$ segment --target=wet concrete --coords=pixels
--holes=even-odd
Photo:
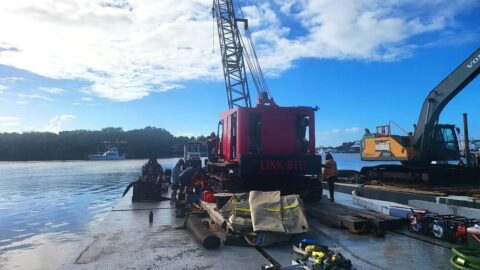
[[[267,263],[266,259],[253,248],[223,247],[217,250],[205,250],[197,244],[183,227],[183,219],[175,218],[175,210],[168,201],[159,203],[130,203],[131,194],[127,194],[123,200],[115,207],[105,222],[93,229],[92,237],[84,242],[77,258],[65,268],[72,269],[236,269],[235,265],[245,267],[242,269],[257,269],[263,264]],[[148,217],[151,210],[153,214],[153,223],[149,223]]]
[[[154,203],[130,203],[131,194],[127,194],[102,223],[92,230],[91,237],[85,240],[78,251],[78,256],[63,267],[67,269],[258,269],[269,262],[256,249],[248,247],[239,247],[223,246],[217,250],[206,250],[201,247],[192,239],[187,231],[182,229],[183,219],[174,218],[175,211],[168,202]],[[311,233],[299,236],[298,240],[306,237],[314,239],[319,242],[343,253],[347,258],[351,259],[356,269],[449,269],[448,261],[452,252],[447,248],[403,235],[392,232],[388,232],[385,238],[375,238],[370,235],[353,235],[346,230],[327,227],[310,218]],[[267,253],[283,265],[289,265],[294,257],[290,243],[264,249]],[[351,196],[337,192],[336,197],[337,202],[352,206]],[[147,219],[151,208],[154,214],[154,221],[150,224]]]
[[[449,259],[451,255],[450,244],[423,236],[411,234],[405,229],[399,230],[398,233],[391,232],[387,232],[385,238],[376,238],[371,235],[358,235],[350,233],[345,229],[332,228],[324,225],[312,218],[308,218],[311,231],[304,237],[313,239],[319,243],[338,251],[351,260],[356,269],[450,269],[449,264]],[[292,250],[290,245],[288,246],[266,248],[266,251],[279,262],[284,266],[290,263],[293,255],[287,253]],[[335,193],[336,202],[353,207],[360,208],[352,203],[352,196],[344,193]],[[405,235],[412,235],[414,238]]]

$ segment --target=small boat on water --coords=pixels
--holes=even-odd
[[[125,155],[120,155],[120,154],[117,147],[108,147],[106,151],[102,154],[92,154],[88,156],[89,160],[123,160],[125,159]]]

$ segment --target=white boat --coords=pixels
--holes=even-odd
[[[120,155],[120,154],[117,147],[108,147],[106,152],[105,152],[102,154],[92,154],[88,156],[89,160],[123,160],[125,159],[125,155]]]

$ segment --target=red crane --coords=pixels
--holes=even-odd
[[[251,37],[248,33],[248,20],[244,18],[243,13],[239,6],[240,17],[236,16],[233,0],[214,0],[212,9],[214,18],[216,19],[229,109],[221,113],[216,135],[218,140],[214,150],[215,154],[209,162],[208,172],[217,191],[272,190],[280,190],[284,193],[295,193],[307,196],[321,196],[321,184],[317,177],[321,170],[321,156],[315,154],[315,108],[303,106],[299,107],[283,107],[276,104],[271,96],[256,54]],[[257,91],[258,98],[256,107],[251,106],[249,86],[247,79],[247,66]],[[247,42],[243,40],[239,27],[241,22],[247,35]]]

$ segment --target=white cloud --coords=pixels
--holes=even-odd
[[[65,92],[66,91],[60,88],[54,87],[39,87],[38,89],[44,92],[52,94],[60,94]]]
[[[59,116],[54,116],[54,117],[50,119],[50,122],[48,126],[43,129],[43,131],[51,132],[55,133],[59,133],[62,129],[62,124],[65,122],[73,120],[76,117],[73,115],[57,115]]]
[[[347,128],[346,127],[345,132],[350,133],[355,133],[361,130],[360,129],[359,127],[350,127],[352,128]]]
[[[40,95],[36,94],[19,94],[17,95],[19,98],[26,99],[39,99],[47,101],[53,101],[53,99]]]
[[[332,133],[339,133],[340,131],[340,129],[332,129]]]
[[[20,123],[20,118],[11,116],[0,116],[0,124],[4,126],[18,126]]]
[[[103,0],[63,0],[28,0],[22,1],[5,1],[0,10],[0,47],[11,49],[0,50],[0,63],[33,72],[40,75],[56,79],[81,79],[92,83],[87,92],[116,101],[127,101],[144,97],[151,92],[164,91],[181,87],[182,81],[200,79],[221,79],[220,58],[218,50],[218,37],[215,37],[216,52],[212,56],[212,22],[210,9],[211,1],[199,0],[184,1],[166,0],[159,1],[143,0]],[[340,0],[271,0],[243,8],[249,19],[262,67],[270,74],[276,74],[290,68],[295,60],[309,57],[320,58],[388,61],[408,56],[417,47],[423,44],[410,41],[412,37],[455,29],[455,15],[479,2],[475,0],[460,0],[456,1],[440,0],[366,0],[362,1]],[[286,21],[294,22],[301,29],[291,29],[291,25],[285,25]]]
[[[1,93],[8,89],[10,87],[5,84],[7,84],[9,85],[16,82],[17,81],[24,80],[24,78],[16,77],[12,77],[13,76],[9,77],[0,77],[0,93]],[[1,40],[0,41],[0,49],[1,47]],[[1,52],[0,54],[1,56]],[[1,36],[0,38],[1,39]]]
[[[25,105],[29,103],[30,102],[28,102],[24,100],[20,100],[15,102],[17,105]]]
[[[9,77],[0,77],[0,83],[12,83],[18,81],[24,80],[24,78],[11,76]]]
[[[5,132],[15,130],[17,130],[21,123],[20,118],[12,116],[0,116],[0,132]]]
[[[77,106],[83,106],[96,107],[104,105],[100,103],[91,103],[92,99],[87,97],[88,98],[81,98],[82,101],[80,102],[73,102],[72,105]]]
[[[424,43],[430,45],[433,40],[411,41],[415,37],[432,33],[437,34],[434,39],[437,43],[441,33],[447,33],[456,26],[454,18],[462,11],[480,4],[475,0],[462,0],[458,1],[436,0],[431,1],[423,0],[368,0],[362,1],[340,0],[298,0],[278,1],[284,14],[302,25],[305,32],[292,37],[291,29],[281,24],[273,24],[260,29],[253,34],[257,44],[262,44],[260,53],[270,72],[281,71],[291,66],[294,60],[305,57],[343,59],[348,60],[354,59],[370,61],[389,61],[407,57],[418,47]]]
[[[76,118],[74,115],[64,114],[66,115],[58,115],[53,117],[49,120],[49,124],[44,128],[32,127],[22,127],[21,119],[19,117],[11,116],[0,116],[0,132],[15,132],[34,131],[49,132],[58,133],[63,130],[63,124]]]

